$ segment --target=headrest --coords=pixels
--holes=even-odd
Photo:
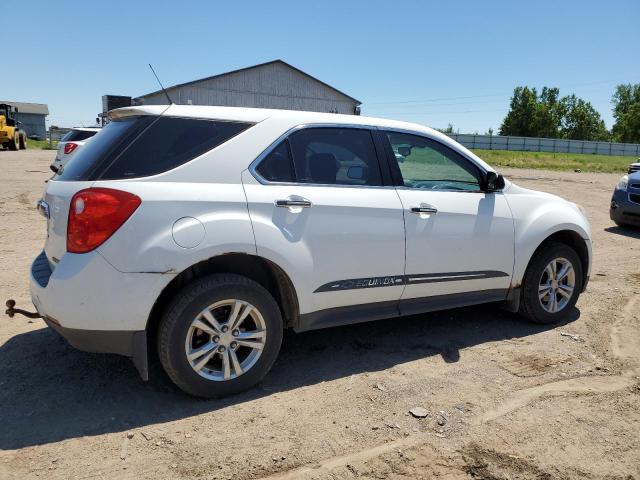
[[[338,169],[338,163],[334,155],[329,153],[319,153],[310,155],[309,160],[309,172],[314,182],[325,184],[334,184],[336,181],[336,176]]]

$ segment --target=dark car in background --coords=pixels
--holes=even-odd
[[[640,163],[635,163],[630,165],[628,174],[623,176],[615,187],[611,201],[610,210],[610,217],[618,226],[633,226],[640,227]]]

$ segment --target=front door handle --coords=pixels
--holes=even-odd
[[[282,199],[274,201],[277,207],[286,208],[296,207],[303,208],[310,208],[312,205],[311,201],[304,199]]]
[[[421,204],[420,206],[415,207],[411,207],[411,211],[412,213],[421,214],[435,214],[439,211],[434,207],[430,205],[425,204]]]

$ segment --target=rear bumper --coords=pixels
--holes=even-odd
[[[96,251],[83,254],[63,254],[53,270],[44,252],[35,259],[31,267],[30,289],[33,303],[41,316],[54,318],[65,328],[102,331],[136,331],[145,330],[149,315],[156,300],[166,286],[176,274],[145,273],[123,273],[115,269]]]
[[[30,287],[33,304],[49,326],[60,334],[74,347],[89,352],[118,354],[132,358],[142,377],[147,379],[146,326],[153,305],[165,286],[169,283],[174,275],[127,273],[118,272],[99,253],[94,251],[84,254],[73,254],[65,253],[52,270],[44,251],[35,259],[31,267]]]
[[[148,380],[147,338],[146,331],[131,331],[85,330],[62,327],[56,320],[45,316],[43,321],[52,329],[62,336],[70,345],[79,350],[87,352],[116,354],[131,358],[143,380]]]

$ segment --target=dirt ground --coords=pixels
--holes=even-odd
[[[86,479],[90,478],[219,479],[235,478],[340,479],[467,479],[640,479],[640,232],[615,227],[608,217],[609,198],[620,175],[511,170],[505,174],[520,185],[559,194],[586,207],[594,234],[594,265],[588,291],[581,298],[570,323],[554,327],[533,325],[489,305],[307,333],[286,335],[279,361],[261,385],[241,395],[214,401],[195,400],[179,392],[155,364],[150,382],[144,384],[127,358],[77,352],[38,321],[0,316],[0,478]],[[21,152],[0,151],[0,300],[15,298],[19,306],[30,307],[27,281],[30,263],[44,245],[45,223],[34,208],[49,176],[48,166],[55,152],[32,150]],[[408,411],[417,406],[427,409],[427,418],[413,418]]]

